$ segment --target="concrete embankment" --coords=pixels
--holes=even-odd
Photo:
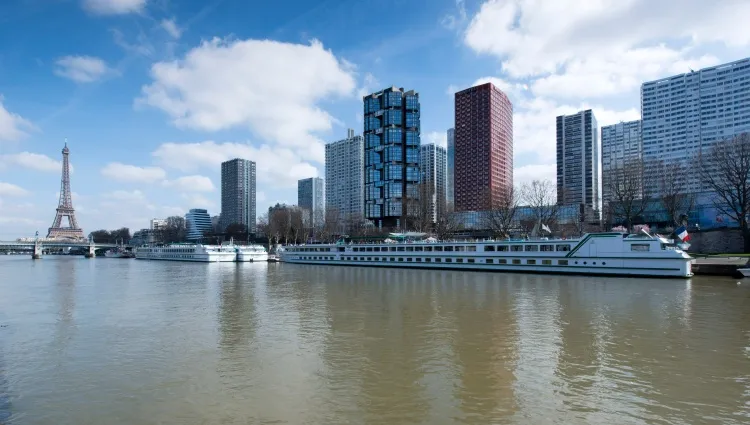
[[[748,262],[748,258],[734,257],[707,257],[705,258],[696,258],[692,264],[692,270],[695,275],[714,275],[723,276],[742,277],[742,275],[736,270],[745,266]]]

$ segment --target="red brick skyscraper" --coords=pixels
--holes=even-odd
[[[499,201],[507,190],[513,187],[513,113],[512,104],[506,95],[490,82],[455,93],[455,211],[478,211],[490,209],[490,200]]]

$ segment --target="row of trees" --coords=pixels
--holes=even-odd
[[[93,239],[93,242],[98,243],[109,243],[114,244],[119,243],[126,244],[130,241],[131,237],[130,231],[128,227],[124,227],[119,229],[109,231],[102,229],[94,231],[89,234],[89,237]]]

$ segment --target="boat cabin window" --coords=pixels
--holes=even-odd
[[[512,245],[511,247],[511,251],[516,252],[523,251],[523,246],[521,245]]]
[[[488,246],[484,246],[484,251],[487,252],[493,252],[495,251],[495,247],[491,245],[486,245]]]
[[[631,244],[631,251],[644,252],[649,251],[650,249],[650,244]]]
[[[413,248],[415,249],[413,250],[418,251],[423,251],[423,247],[419,246]]]
[[[455,251],[464,251],[465,249],[465,247],[463,246],[456,246],[454,247]]]
[[[509,251],[509,247],[506,245],[501,245],[497,247],[497,251],[501,252],[505,252]]]
[[[392,251],[396,251],[397,249],[397,247],[389,247],[389,250]]]
[[[534,252],[539,250],[539,249],[538,245],[525,245],[525,251],[532,251]]]
[[[477,251],[476,250],[476,246],[471,245],[473,246],[468,246],[466,247],[466,251],[473,252]]]
[[[424,247],[424,251],[429,252],[433,251],[432,250],[432,247],[426,246],[428,247]]]
[[[443,247],[441,246],[435,246],[434,249],[436,251],[443,251]]]
[[[371,247],[367,247],[366,250],[368,252],[372,252],[373,250],[373,248]]]
[[[397,247],[397,251],[403,251],[406,249],[403,247]]]
[[[453,247],[451,246],[446,246],[445,248],[444,246],[444,251],[449,252],[453,251]]]
[[[540,247],[540,251],[546,252],[550,252],[555,250],[555,249],[554,245],[541,245]]]
[[[559,244],[557,245],[556,246],[556,251],[570,251],[570,249],[571,249],[569,244]]]
[[[408,246],[410,247],[406,247],[406,251],[411,252],[415,251],[414,250],[414,247]]]

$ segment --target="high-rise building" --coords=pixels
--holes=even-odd
[[[244,224],[252,235],[256,232],[256,165],[253,161],[237,158],[221,163],[221,212],[222,228],[226,229],[228,225],[236,223]]]
[[[559,204],[578,204],[600,212],[600,189],[599,172],[600,162],[598,125],[593,110],[586,110],[570,115],[556,117],[557,149],[557,200]]]
[[[447,130],[447,161],[446,194],[446,203],[452,207],[454,203],[454,197],[455,179],[454,175],[455,165],[455,128],[451,128]]]
[[[308,225],[315,225],[323,222],[324,218],[324,182],[322,178],[317,177],[302,179],[298,180],[298,206],[304,210],[305,220],[309,221]]]
[[[165,219],[159,219],[155,218],[150,220],[150,230],[159,230],[164,228],[167,224],[167,220]]]
[[[185,216],[187,232],[186,239],[190,241],[197,241],[203,238],[204,233],[212,231],[213,229],[211,218],[206,209],[190,209],[188,213]]]
[[[737,61],[653,81],[643,83],[641,89],[643,156],[645,164],[662,163],[666,165],[679,163],[696,165],[700,160],[701,155],[708,153],[715,142],[732,137],[741,133],[750,131],[750,57]],[[658,167],[647,167],[647,172],[644,176],[646,196],[655,195]],[[711,190],[700,180],[700,173],[696,172],[687,175],[686,188],[694,188],[694,192],[705,192]]]
[[[427,199],[420,199],[421,205],[429,207],[431,217],[434,224],[438,218],[445,214],[447,189],[446,185],[447,173],[447,153],[446,149],[433,143],[425,144],[420,147],[420,158],[421,184],[423,189],[419,191],[419,196],[427,196]]]
[[[455,211],[477,211],[490,209],[492,203],[499,201],[513,186],[513,109],[512,104],[507,95],[491,83],[487,83],[463,90],[455,94],[455,153],[454,176],[454,199]]]
[[[364,218],[364,138],[360,135],[355,135],[353,129],[349,129],[346,139],[327,144],[325,148],[325,203],[327,211],[336,211],[340,220],[344,222]]]
[[[391,87],[364,97],[365,183],[365,217],[379,227],[400,227],[405,224],[409,211],[410,200],[416,200],[419,179],[420,113],[419,94],[412,90],[406,91],[402,88]]]
[[[621,169],[629,162],[637,164],[642,160],[641,120],[622,122],[601,128],[602,184],[602,200],[605,205],[612,200],[611,187],[611,171],[617,169]],[[638,170],[643,167],[637,167]]]

